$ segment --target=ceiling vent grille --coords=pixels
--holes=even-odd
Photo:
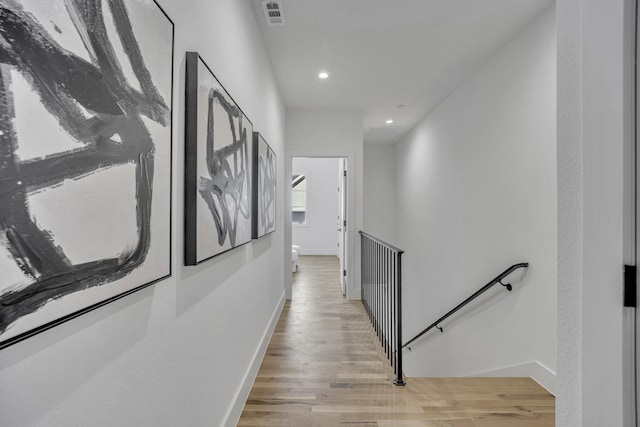
[[[262,0],[261,3],[265,18],[268,26],[284,26],[286,23],[284,15],[283,6],[281,0]]]
[[[402,126],[384,126],[382,127],[370,127],[365,130],[364,134],[368,137],[393,137],[399,134],[402,130]]]

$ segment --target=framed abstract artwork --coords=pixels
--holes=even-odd
[[[186,64],[186,116],[185,137],[186,141],[185,214],[185,265],[196,265],[215,256],[251,241],[252,235],[251,183],[253,126],[198,53],[187,51]]]
[[[0,348],[5,347],[140,289],[171,275],[171,215],[173,23],[154,0],[1,0],[0,5]]]
[[[254,160],[253,169],[253,228],[252,235],[255,240],[273,232],[276,230],[276,157],[274,152],[265,140],[258,132],[254,132],[253,139]]]

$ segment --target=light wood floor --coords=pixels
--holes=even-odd
[[[307,427],[321,426],[398,427],[428,426],[433,427],[538,427],[554,425],[555,398],[531,379],[441,378],[434,379],[408,378],[406,388],[392,385],[393,374],[373,332],[361,303],[345,301],[340,292],[337,257],[306,256],[300,258],[299,272],[294,275],[293,300],[286,303],[238,425],[243,426],[284,426]]]

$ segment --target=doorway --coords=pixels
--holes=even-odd
[[[347,159],[342,157],[292,157],[291,218],[291,232],[293,249],[298,257],[315,256],[337,257],[339,268],[335,273],[339,282],[342,295],[346,296],[349,281],[347,248],[348,244],[348,184]]]

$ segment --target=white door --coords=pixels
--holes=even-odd
[[[339,270],[341,289],[344,296],[345,291],[343,270],[345,269],[343,261],[344,257],[343,249],[344,245],[343,224],[342,201],[342,161],[340,161],[340,168],[339,166],[337,181],[336,181],[338,193],[338,204],[336,228],[337,228],[337,239],[338,243],[337,254],[340,264]]]
[[[338,234],[338,256],[340,260],[340,279],[342,294],[346,296],[347,280],[346,272],[347,270],[347,253],[346,249],[347,243],[347,188],[347,167],[346,159],[341,159],[340,164],[338,182],[339,205],[338,222],[337,226]]]

